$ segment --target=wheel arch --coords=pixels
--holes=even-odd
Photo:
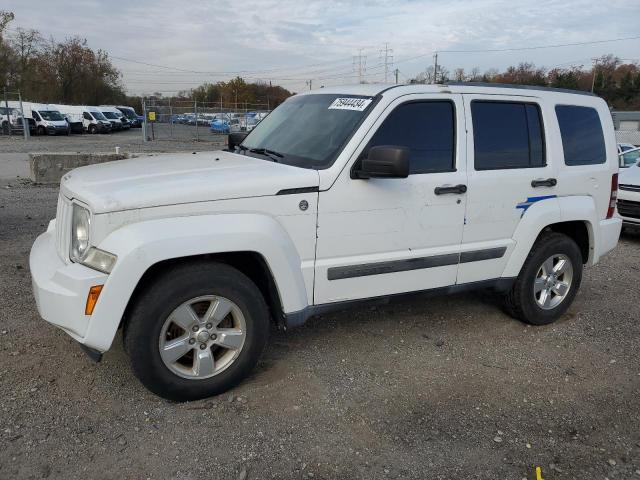
[[[233,266],[251,278],[262,292],[276,322],[282,321],[282,312],[298,311],[308,306],[309,295],[302,270],[302,263],[294,244],[282,226],[274,218],[260,214],[248,213],[244,214],[220,214],[165,218],[145,221],[123,226],[110,234],[96,246],[117,256],[117,261],[105,284],[87,330],[86,337],[102,351],[108,350],[134,295],[136,295],[168,265],[177,262],[199,262],[203,261],[220,262]]]
[[[221,263],[235,268],[253,281],[261,292],[269,308],[272,321],[279,326],[284,326],[284,311],[281,298],[272,272],[266,260],[260,253],[253,251],[238,251],[234,252],[215,253],[165,259],[150,266],[144,273],[136,285],[127,303],[124,313],[121,318],[119,327],[124,328],[128,321],[130,312],[143,292],[152,285],[168,270],[175,266],[182,265],[210,263],[210,264]]]
[[[589,265],[596,262],[595,253],[597,245],[596,231],[594,227],[596,223],[596,207],[593,198],[588,196],[572,196],[568,197],[557,197],[535,203],[523,213],[523,217],[514,234],[515,246],[502,275],[504,277],[517,277],[529,253],[541,235],[546,231],[553,231],[567,235],[574,240],[580,249],[584,263]]]

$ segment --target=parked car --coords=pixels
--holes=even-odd
[[[640,148],[628,149],[620,155],[622,162],[626,168],[620,171],[619,184],[619,189],[617,205],[618,213],[621,217],[625,226],[640,227]]]
[[[75,133],[80,134],[84,133],[84,128],[82,115],[79,111],[75,111],[71,114],[68,107],[75,109],[76,107],[66,105],[54,104],[48,105],[55,110],[61,113],[67,122],[70,128],[70,133]]]
[[[111,123],[112,131],[120,131],[124,129],[124,126],[121,120],[122,113],[115,107],[102,106],[98,107],[100,111],[109,122]]]
[[[211,133],[230,134],[230,129],[229,122],[224,119],[218,118],[211,121],[210,126]]]
[[[112,129],[112,124],[101,112],[98,107],[90,106],[58,105],[56,105],[61,113],[67,118],[72,117],[77,118],[82,120],[83,127],[83,131],[93,134],[96,133],[110,133]]]
[[[130,123],[131,127],[136,128],[140,128],[144,121],[144,117],[137,114],[133,108],[128,106],[115,106],[127,118]]]
[[[35,134],[40,135],[59,135],[57,134],[69,135],[71,131],[70,126],[65,117],[58,111],[56,107],[52,105],[29,102],[22,102],[23,113],[27,119],[32,119],[35,125]],[[9,102],[9,104],[15,108],[19,108],[20,102]]]
[[[0,106],[0,119],[1,133],[4,135],[13,134],[22,135],[24,130],[22,114],[18,110],[14,108],[4,106]]]
[[[632,144],[628,143],[618,143],[617,145],[618,149],[618,153],[622,153],[628,150],[630,150],[636,148],[636,146]]]
[[[490,289],[503,297],[506,309],[516,318],[534,325],[547,325],[561,317],[575,300],[585,268],[597,264],[618,242],[622,221],[614,215],[618,181],[618,163],[612,118],[604,100],[590,94],[541,88],[488,85],[381,85],[323,88],[288,98],[250,133],[229,135],[229,151],[164,155],[81,167],[62,177],[56,217],[31,248],[30,269],[38,312],[45,320],[69,333],[96,361],[110,348],[119,327],[134,374],[154,393],[173,400],[191,400],[221,393],[239,383],[252,371],[266,345],[271,323],[288,328],[303,324],[309,317],[369,302],[382,303],[401,294],[461,292],[479,288]]]
[[[625,168],[636,164],[640,158],[640,148],[634,147],[632,148],[626,148],[619,152],[620,166],[621,168]]]

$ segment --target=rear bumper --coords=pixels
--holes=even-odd
[[[615,248],[618,242],[620,236],[622,225],[622,219],[615,217],[613,218],[600,221],[599,226],[599,241],[597,244],[597,250],[595,258],[598,260],[603,256]]]
[[[45,321],[62,329],[76,340],[90,348],[96,349],[99,345],[85,337],[92,317],[84,314],[88,292],[91,286],[105,284],[109,276],[79,264],[72,263],[68,264],[61,260],[56,251],[55,244],[55,229],[51,228],[37,238],[32,248],[29,261],[34,295],[38,312]]]

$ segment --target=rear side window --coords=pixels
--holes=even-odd
[[[484,170],[541,167],[545,166],[545,155],[543,129],[539,107],[534,104],[512,102],[476,101],[471,102],[474,136],[474,165],[476,170]]]
[[[593,108],[580,106],[558,105],[555,109],[559,124],[562,140],[565,164],[569,166],[601,164],[606,162],[606,151],[603,132],[598,112]]]
[[[366,150],[374,146],[389,145],[406,147],[410,149],[410,173],[414,174],[450,171],[455,169],[454,153],[455,149],[455,115],[453,103],[448,101],[409,102],[399,106],[390,113],[371,140]]]

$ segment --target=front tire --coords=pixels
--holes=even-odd
[[[180,401],[195,400],[219,394],[233,387],[249,375],[259,359],[267,342],[269,330],[269,315],[267,306],[260,291],[248,277],[228,265],[216,263],[182,265],[173,267],[153,283],[136,301],[125,327],[124,340],[134,374],[152,392],[166,399]]]
[[[562,316],[570,306],[574,299],[581,283],[583,266],[582,254],[577,244],[566,235],[554,232],[544,232],[537,240],[527,258],[511,290],[505,297],[505,307],[509,314],[522,321],[534,325],[546,325],[552,323]]]

